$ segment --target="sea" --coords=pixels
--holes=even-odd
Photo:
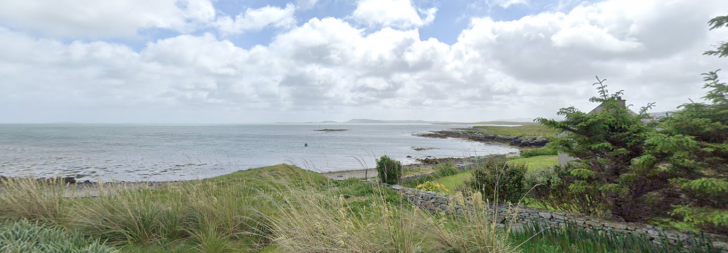
[[[208,178],[248,169],[285,163],[320,172],[355,170],[375,167],[375,159],[385,155],[407,164],[415,163],[418,158],[468,157],[517,152],[515,148],[503,145],[482,143],[458,139],[442,139],[419,137],[414,134],[447,129],[471,127],[467,125],[403,124],[302,124],[204,125],[79,124],[12,124],[0,125],[0,175],[8,177],[22,176],[45,177],[73,177],[81,181],[175,181]],[[346,129],[346,131],[315,131],[322,129]]]

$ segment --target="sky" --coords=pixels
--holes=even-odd
[[[634,111],[650,102],[656,102],[655,111],[670,111],[691,99],[698,102],[705,93],[701,73],[728,67],[728,59],[705,56],[701,53],[728,39],[728,29],[708,30],[708,19],[728,13],[726,0],[615,0],[593,1],[557,0],[249,0],[22,0],[0,0],[0,92],[0,123],[203,123],[207,124],[340,121],[355,119],[458,121],[463,122],[554,117],[559,108],[573,106],[587,112],[597,105],[587,101],[597,93],[593,84],[597,77],[605,79],[611,93],[624,89],[624,98]]]

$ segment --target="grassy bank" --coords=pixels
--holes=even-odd
[[[514,233],[507,229],[496,229],[496,224],[484,212],[485,205],[475,207],[472,213],[465,215],[427,213],[409,204],[389,188],[355,179],[340,181],[328,180],[318,174],[287,165],[276,165],[198,181],[174,183],[157,188],[122,188],[100,190],[109,193],[93,198],[63,198],[61,189],[65,187],[61,182],[40,182],[36,180],[11,180],[0,184],[0,218],[21,234],[42,230],[65,231],[64,236],[52,235],[48,236],[53,243],[64,243],[74,247],[92,247],[88,252],[370,252],[532,252],[524,249],[539,248],[538,252],[577,252],[582,247],[565,248],[548,248],[555,243],[549,238],[529,241],[527,235]],[[0,247],[22,247],[24,242],[0,236]],[[460,173],[441,178],[455,183],[468,173]],[[595,248],[603,247],[605,242],[594,241]],[[558,242],[562,245],[571,245],[571,242]],[[19,222],[26,227],[12,225]]]
[[[503,136],[513,136],[544,137],[554,137],[558,132],[550,128],[548,128],[542,125],[525,125],[521,126],[510,127],[506,126],[474,126],[472,130],[467,131],[474,131]]]

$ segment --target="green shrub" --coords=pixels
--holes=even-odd
[[[7,222],[0,224],[0,252],[18,253],[29,252],[55,252],[62,253],[71,252],[96,253],[117,252],[111,247],[105,245],[98,240],[89,240],[75,233],[70,233],[60,228],[29,222],[26,219],[13,222]]]
[[[382,183],[395,184],[399,182],[402,176],[402,166],[400,162],[390,158],[385,155],[376,161],[377,163],[376,170],[377,168],[378,175]]]
[[[435,166],[435,168],[439,177],[444,177],[454,175],[458,173],[458,171],[454,164],[450,163],[445,163]]]
[[[572,163],[565,166],[557,166],[549,168],[538,169],[528,174],[524,180],[524,185],[526,189],[530,189],[529,196],[540,205],[546,208],[555,210],[577,212],[590,215],[601,216],[609,209],[605,195],[597,187],[593,186],[592,179],[584,179],[583,175],[591,171],[580,169],[576,169]],[[580,180],[586,180],[587,183],[574,183]]]
[[[471,172],[473,177],[464,183],[471,189],[480,192],[485,199],[516,203],[521,200],[525,192],[523,183],[525,174],[527,170],[525,165],[521,164],[509,164],[503,159],[492,159],[474,168]]]
[[[445,186],[436,182],[435,182],[428,181],[423,184],[419,184],[417,187],[417,190],[430,191],[430,192],[441,193],[448,193],[449,191]]]
[[[525,158],[537,156],[548,155],[556,155],[559,153],[556,149],[548,147],[540,147],[542,148],[527,149],[523,150],[520,152],[520,156]]]

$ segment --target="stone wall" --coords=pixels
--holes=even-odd
[[[490,209],[491,215],[496,212],[494,216],[504,225],[508,221],[512,227],[522,226],[528,224],[537,223],[543,226],[560,226],[564,224],[569,223],[583,228],[634,234],[645,236],[651,240],[658,243],[666,239],[672,242],[683,241],[688,241],[699,236],[691,232],[684,232],[662,228],[640,223],[615,222],[602,219],[579,215],[518,206],[512,206],[508,204],[500,204],[498,205],[492,205]],[[424,210],[431,212],[451,212],[449,206],[452,196],[425,191],[421,191],[394,184],[391,188],[403,195],[406,200],[416,206]],[[713,246],[722,249],[723,253],[728,253],[728,237],[723,235],[711,234],[704,234],[713,241]],[[454,211],[459,211],[457,206]]]

